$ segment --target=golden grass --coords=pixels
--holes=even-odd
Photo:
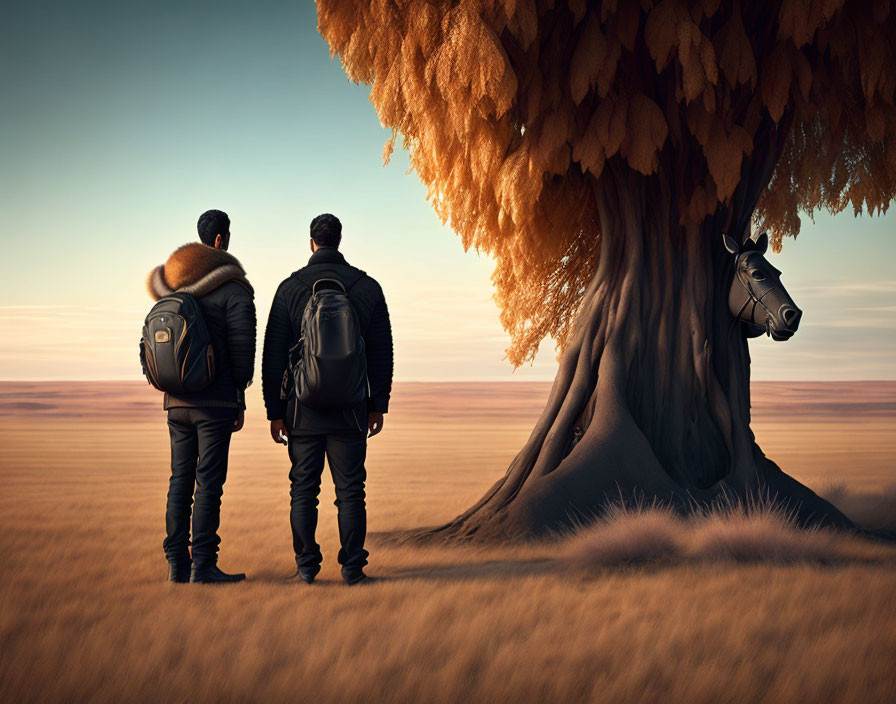
[[[608,509],[605,514],[591,525],[581,528],[578,533],[566,541],[561,553],[571,566],[594,567],[656,562],[670,562],[685,555],[688,527],[684,521],[670,509],[656,506],[645,507],[616,505]]]
[[[785,508],[771,503],[756,502],[750,505],[736,504],[716,507],[704,514],[686,520],[667,508],[659,506],[614,506],[592,525],[583,528],[562,546],[563,559],[572,567],[590,568],[647,563],[665,563],[721,561],[785,563],[803,562],[825,564],[848,561],[891,562],[896,555],[896,547],[869,541],[854,535],[819,528],[801,529]]]
[[[896,650],[896,562],[889,547],[848,545],[846,557],[834,562],[759,563],[686,558],[596,570],[570,570],[560,558],[566,547],[550,543],[508,548],[424,548],[372,545],[370,572],[382,580],[358,590],[339,583],[332,485],[325,481],[319,536],[326,557],[320,583],[303,588],[283,582],[291,571],[286,454],[268,439],[256,396],[244,430],[235,437],[223,509],[221,567],[249,572],[249,581],[230,587],[167,584],[161,546],[167,473],[167,435],[157,397],[143,385],[1,384],[0,391],[0,702],[241,701],[284,702],[807,701],[889,702],[896,696],[893,654]],[[545,385],[427,385],[399,384],[383,434],[370,443],[369,482],[370,530],[388,530],[444,521],[474,501],[504,468],[525,437],[546,392]],[[805,449],[811,460],[781,466],[803,480],[843,481],[865,493],[883,492],[891,472],[896,414],[876,406],[864,415],[833,406],[848,392],[826,393],[823,387],[787,387],[774,398],[802,406],[813,420],[794,424],[786,450],[795,458]],[[756,394],[754,427],[766,451],[775,458],[783,421],[769,395]],[[857,433],[883,428],[866,453],[851,446]],[[830,449],[826,465],[813,453],[821,437]],[[833,407],[818,413],[812,398]],[[840,458],[851,457],[848,473]]]

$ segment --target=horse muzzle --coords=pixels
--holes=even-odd
[[[790,339],[798,329],[802,314],[802,311],[794,305],[785,303],[781,305],[777,313],[776,319],[770,327],[769,331],[772,338],[777,341],[784,341]]]

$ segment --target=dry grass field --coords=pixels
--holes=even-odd
[[[661,516],[621,517],[566,543],[483,549],[372,545],[369,571],[379,582],[351,590],[339,582],[333,485],[324,483],[319,538],[326,558],[319,582],[310,587],[285,584],[294,567],[289,536],[286,450],[270,441],[256,389],[244,430],[235,436],[223,505],[221,567],[249,573],[247,582],[227,587],[167,584],[162,545],[169,441],[158,395],[142,383],[0,383],[0,702],[758,702],[896,702],[896,549],[825,535],[790,561],[756,561],[734,530],[672,525]],[[499,476],[524,440],[549,390],[546,384],[403,384],[397,385],[384,431],[369,445],[369,527],[376,532],[439,522],[467,507]],[[785,470],[816,489],[832,491],[845,506],[853,496],[876,497],[896,482],[896,383],[754,384],[754,430],[765,451]],[[608,549],[634,537],[639,546],[651,539],[656,559],[621,566]]]

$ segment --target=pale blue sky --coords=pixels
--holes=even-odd
[[[553,347],[547,342],[534,365],[514,372],[502,358],[507,343],[491,295],[489,259],[462,250],[458,237],[438,222],[402,151],[383,169],[381,148],[388,137],[367,100],[367,87],[350,84],[317,32],[313,2],[22,2],[6,2],[0,33],[0,214],[3,260],[0,282],[0,378],[139,378],[135,340],[149,303],[143,284],[146,273],[181,243],[195,238],[195,220],[205,208],[224,208],[232,217],[232,252],[242,261],[256,287],[261,326],[277,283],[307,260],[307,224],[318,212],[335,212],[344,223],[346,257],[381,281],[389,299],[396,331],[397,379],[551,379],[555,368]],[[805,315],[798,335],[785,345],[762,338],[751,343],[754,379],[896,378],[896,278],[890,266],[896,255],[896,211],[883,218],[821,215],[772,259]]]

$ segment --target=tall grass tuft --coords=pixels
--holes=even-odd
[[[614,504],[594,523],[585,528],[568,542],[564,554],[565,559],[574,564],[594,566],[605,566],[669,561],[677,558],[683,553],[687,528],[683,520],[670,509],[659,506],[629,506],[622,504]]]
[[[834,531],[799,527],[785,508],[768,500],[754,500],[746,502],[723,502],[699,515],[686,519],[680,517],[667,507],[650,506],[612,505],[601,518],[568,540],[561,556],[567,564],[587,568],[632,564],[693,561],[708,562],[762,562],[785,563],[801,562],[828,563],[859,556],[854,547],[855,539]]]
[[[847,556],[843,546],[843,536],[833,531],[799,527],[791,515],[781,506],[773,504],[760,504],[751,506],[737,505],[718,508],[694,522],[689,533],[689,554],[700,560],[732,560],[740,562],[828,562],[842,559]]]

